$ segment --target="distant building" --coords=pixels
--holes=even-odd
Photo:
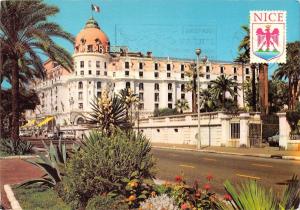
[[[45,62],[46,78],[42,81],[37,82],[34,87],[40,98],[41,104],[33,111],[28,111],[26,115],[28,119],[39,119],[53,116],[55,125],[68,125],[72,124],[77,125],[85,122],[87,114],[91,111],[90,101],[96,96],[100,97],[105,88],[118,93],[121,89],[130,88],[139,96],[141,103],[141,115],[146,116],[152,114],[155,109],[160,108],[174,108],[177,99],[186,99],[192,108],[192,92],[185,92],[185,88],[190,79],[185,74],[191,63],[196,62],[192,59],[185,59],[154,57],[151,52],[147,52],[145,55],[139,52],[130,52],[127,47],[121,47],[111,46],[109,39],[101,29],[95,20],[92,18],[87,21],[85,26],[76,37],[73,56],[74,64],[74,72],[68,72],[59,65],[50,60]],[[219,75],[224,74],[232,77],[241,85],[243,80],[249,80],[251,76],[251,70],[248,65],[244,66],[244,73],[241,64],[232,62],[214,61],[209,60],[201,70],[205,77],[201,77],[201,88],[209,88],[209,81],[216,79]],[[243,107],[243,98],[242,89],[234,89],[239,95],[234,99],[240,107]]]

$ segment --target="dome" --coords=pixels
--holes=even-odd
[[[90,52],[94,52],[105,53],[109,52],[110,43],[108,38],[105,33],[101,30],[97,22],[97,21],[92,18],[90,18],[87,22],[83,30],[81,30],[79,34],[76,36],[75,43],[75,53]]]

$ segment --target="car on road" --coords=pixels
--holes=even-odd
[[[75,134],[71,131],[65,131],[67,132],[63,132],[61,133],[62,139],[75,139]]]
[[[276,133],[276,134],[270,137],[268,137],[268,140],[269,146],[279,146],[279,132]]]
[[[48,132],[47,134],[47,138],[50,139],[58,139],[58,135],[57,134],[52,132]]]

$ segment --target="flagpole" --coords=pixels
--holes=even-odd
[[[90,4],[90,6],[92,18],[94,19],[93,16],[93,8],[92,10],[93,5],[91,0],[90,1],[91,6]]]

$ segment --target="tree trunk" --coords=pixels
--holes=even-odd
[[[242,92],[243,104],[243,108],[245,108],[245,104],[244,89],[244,63],[242,63]]]
[[[193,79],[193,83],[192,98],[192,112],[195,113],[197,112],[197,97],[196,93],[197,91],[196,78]]]
[[[12,119],[11,138],[14,140],[19,140],[19,105],[18,101],[19,97],[19,81],[18,66],[18,62],[16,58],[14,61],[14,66],[12,69]]]
[[[256,106],[257,101],[256,100],[256,79],[255,68],[256,68],[254,64],[252,66],[251,64],[252,80],[252,105],[253,111],[257,112],[255,111],[257,111]]]
[[[269,108],[268,91],[268,64],[259,64],[259,90],[261,113],[263,115],[265,115],[269,113]]]
[[[2,85],[1,87],[3,80],[2,71],[3,71],[1,67],[0,69],[0,139],[2,139],[4,135],[3,122],[3,113],[4,111],[2,105],[3,101],[2,103]],[[0,55],[1,56],[0,59],[0,66],[2,67],[3,65],[2,60],[2,56]]]
[[[288,81],[288,110],[291,110],[291,103],[292,99],[291,96],[292,88],[291,83],[291,79],[289,76]]]
[[[295,110],[296,106],[297,96],[298,89],[297,91],[298,87],[298,81],[296,80],[295,79],[293,83],[293,87],[292,102],[292,110]]]

